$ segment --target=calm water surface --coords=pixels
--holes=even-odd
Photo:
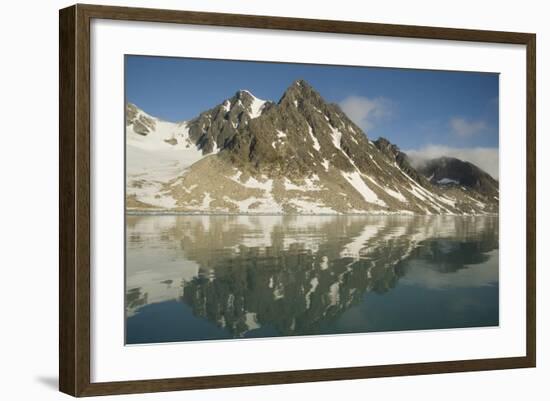
[[[448,217],[286,216],[127,216],[126,307],[126,340],[128,344],[259,337],[493,326],[499,325],[498,217]]]

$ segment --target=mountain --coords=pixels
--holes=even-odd
[[[440,186],[463,186],[489,196],[498,197],[499,189],[498,181],[493,178],[474,164],[450,157],[439,157],[441,158],[431,159],[416,167],[418,171],[430,180],[431,183]]]
[[[149,115],[134,105],[127,105],[126,121],[127,155],[127,209],[132,210],[169,210],[185,212],[240,213],[295,213],[458,214],[481,214],[498,212],[498,196],[492,198],[475,187],[461,186],[450,188],[432,183],[421,173],[412,167],[406,155],[383,137],[373,143],[361,129],[348,118],[338,105],[327,103],[316,90],[303,80],[297,80],[289,87],[277,103],[262,100],[243,90],[191,120],[176,123],[166,122]]]
[[[394,160],[398,167],[406,174],[422,186],[426,188],[430,188],[425,177],[414,168],[413,168],[409,159],[407,155],[399,149],[396,145],[389,142],[386,138],[380,137],[374,143],[377,148],[389,158],[392,160]]]

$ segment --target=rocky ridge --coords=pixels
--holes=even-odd
[[[483,176],[482,185],[465,185],[471,182],[458,180],[458,185],[442,185],[428,174],[432,169],[415,169],[403,152],[384,138],[373,141],[345,115],[338,105],[327,103],[318,92],[305,81],[297,80],[289,87],[277,103],[258,99],[248,91],[240,91],[220,104],[189,121],[171,123],[152,117],[134,105],[128,104],[126,117],[127,149],[127,209],[137,211],[167,211],[189,213],[318,214],[370,213],[375,214],[490,214],[498,212],[498,182],[490,182],[491,190],[486,191],[489,181]],[[454,175],[439,167],[436,175],[453,179]]]

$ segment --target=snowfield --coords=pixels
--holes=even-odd
[[[140,111],[138,118],[143,115],[154,121],[155,125],[154,130],[146,135],[138,134],[132,125],[126,127],[126,176],[127,196],[135,195],[138,200],[159,208],[172,208],[176,206],[175,200],[165,193],[164,186],[177,177],[182,175],[188,167],[206,156],[190,140],[186,122],[174,123],[163,121],[150,116]]]

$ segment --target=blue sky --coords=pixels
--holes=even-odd
[[[259,98],[278,101],[288,86],[296,79],[305,79],[329,102],[340,104],[349,117],[365,130],[369,138],[374,139],[383,136],[418,158],[437,156],[441,153],[471,161],[479,165],[494,176],[498,175],[498,109],[499,81],[498,74],[380,68],[212,60],[164,57],[126,56],[126,100],[135,104],[151,115],[171,121],[187,120],[231,97],[238,89],[247,89]]]

